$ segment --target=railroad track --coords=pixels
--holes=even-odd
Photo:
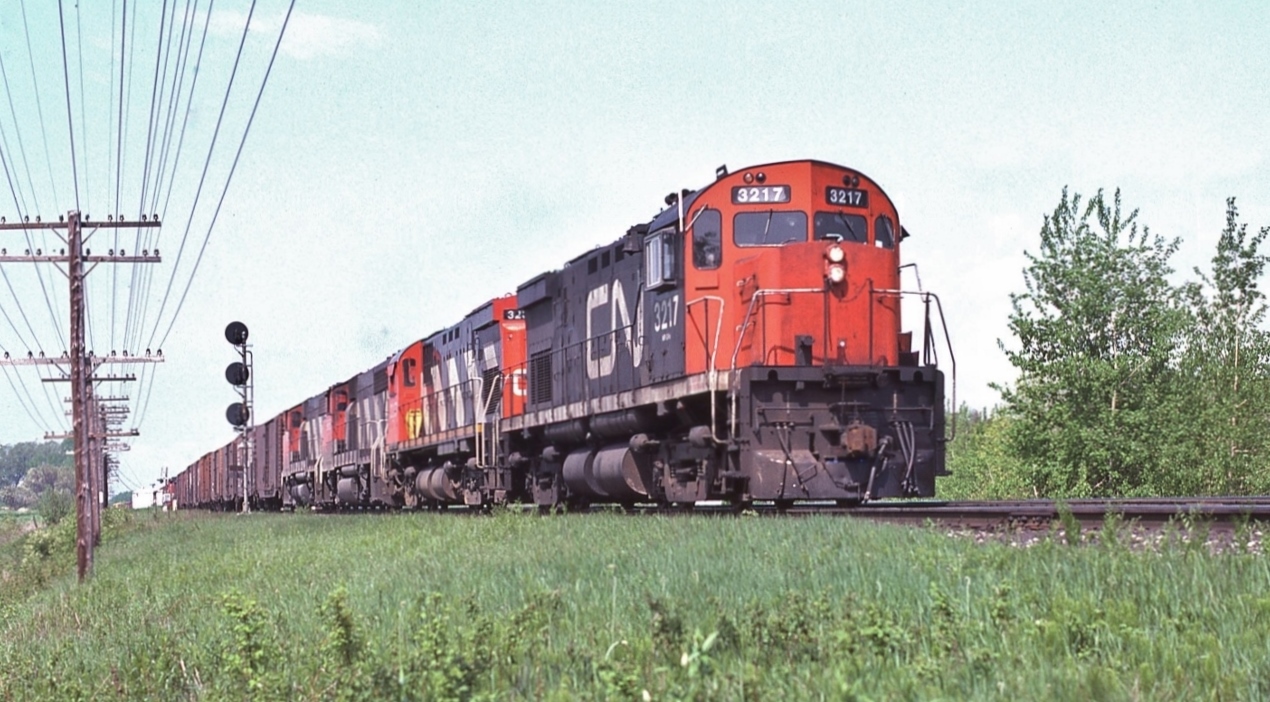
[[[632,514],[680,516],[697,515],[730,516],[749,513],[765,516],[793,516],[837,515],[890,523],[915,525],[936,524],[944,527],[984,531],[1018,530],[1042,531],[1064,520],[1065,511],[1085,530],[1100,528],[1112,513],[1124,524],[1156,529],[1170,522],[1205,524],[1211,529],[1231,530],[1241,523],[1270,522],[1270,496],[1253,497],[1123,498],[1103,499],[987,501],[891,500],[846,506],[831,502],[799,502],[786,506],[769,502],[748,504],[742,508],[730,503],[710,502],[679,506],[638,505],[624,510]],[[478,516],[486,511],[455,506],[440,511]],[[609,511],[622,509],[614,505],[599,505],[593,509]],[[537,510],[533,505],[515,505],[512,509]]]
[[[1065,510],[1084,528],[1102,526],[1110,513],[1127,523],[1134,522],[1147,526],[1159,526],[1171,521],[1203,521],[1214,527],[1232,528],[1242,522],[1270,522],[1270,497],[1191,497],[1183,498],[1084,499],[1062,501],[1046,500],[998,501],[942,501],[880,502],[863,505],[843,511],[851,515],[872,520],[907,524],[933,522],[943,525],[975,529],[1012,528],[1041,528],[1062,520]]]

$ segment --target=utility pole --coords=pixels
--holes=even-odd
[[[157,251],[128,256],[122,251],[111,250],[108,256],[93,256],[83,245],[97,229],[146,228],[161,226],[156,215],[149,220],[143,215],[140,221],[109,220],[87,224],[77,210],[71,210],[63,221],[43,223],[37,217],[35,222],[6,223],[0,218],[0,230],[54,230],[67,246],[57,255],[36,250],[34,256],[29,249],[23,256],[9,255],[6,249],[0,249],[0,263],[29,262],[65,263],[67,268],[57,267],[68,278],[70,290],[70,351],[59,359],[40,358],[2,359],[0,365],[54,365],[62,371],[66,377],[41,379],[47,382],[70,382],[73,423],[71,436],[46,434],[46,438],[73,438],[76,484],[77,566],[80,583],[92,574],[93,547],[100,541],[101,492],[107,489],[104,472],[105,462],[98,454],[107,446],[105,439],[123,435],[136,436],[139,432],[134,429],[126,433],[107,431],[99,422],[94,399],[94,384],[98,382],[135,380],[135,376],[94,376],[101,364],[161,362],[163,356],[137,355],[103,358],[87,355],[84,334],[84,278],[100,263],[156,263],[161,260]],[[85,225],[92,228],[87,237],[82,233]]]

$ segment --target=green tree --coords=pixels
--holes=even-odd
[[[999,386],[1010,421],[1006,433],[1010,451],[1020,462],[1023,481],[1034,493],[1045,496],[1144,495],[1156,490],[1155,478],[1168,462],[1159,448],[1161,437],[1177,429],[1178,401],[1173,390],[1179,334],[1189,323],[1182,290],[1169,284],[1170,260],[1179,242],[1158,237],[1137,223],[1137,211],[1124,215],[1118,190],[1109,203],[1101,190],[1086,202],[1064,189],[1059,205],[1043,220],[1038,253],[1027,252],[1026,292],[1013,295],[1009,326],[1017,346],[1000,345],[1019,375],[1014,386]]]
[[[1177,448],[1179,469],[1165,475],[1165,492],[1192,494],[1237,494],[1264,493],[1270,486],[1265,459],[1270,455],[1270,438],[1265,429],[1270,418],[1270,337],[1262,327],[1266,314],[1265,296],[1258,287],[1269,258],[1260,251],[1270,232],[1270,226],[1250,235],[1247,225],[1240,222],[1234,198],[1227,199],[1226,222],[1208,272],[1194,269],[1201,282],[1188,286],[1186,292],[1193,322],[1185,336],[1185,351],[1179,363],[1188,396],[1187,430],[1179,433],[1183,440]]]
[[[30,490],[26,487],[21,485],[7,485],[0,488],[0,506],[10,509],[15,509],[28,508],[34,505],[37,500],[37,496]]]
[[[18,484],[30,468],[40,465],[69,466],[73,463],[67,453],[73,444],[68,440],[58,442],[23,442],[11,445],[0,445],[0,486]]]
[[[29,469],[20,484],[38,495],[42,495],[46,492],[56,490],[67,492],[73,492],[75,484],[74,472],[73,468],[56,466],[45,464]]]

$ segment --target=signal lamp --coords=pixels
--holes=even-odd
[[[250,372],[248,368],[245,364],[236,361],[228,365],[225,371],[226,380],[232,385],[237,386],[244,386],[250,377]]]
[[[230,424],[236,427],[241,427],[246,425],[250,415],[248,408],[242,402],[235,402],[228,406],[226,412],[226,418]]]
[[[744,173],[743,179],[746,184],[750,184],[754,181],[754,177],[752,173]]]
[[[238,321],[233,321],[225,328],[225,337],[230,344],[236,346],[241,346],[245,344],[248,338],[248,329],[246,325]]]

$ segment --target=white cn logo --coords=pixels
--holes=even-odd
[[[615,368],[617,343],[624,343],[630,351],[633,366],[638,367],[642,360],[643,346],[642,334],[643,322],[643,305],[636,304],[636,318],[633,326],[621,280],[614,280],[612,285],[601,285],[589,291],[586,308],[586,341],[585,348],[587,375],[592,380],[610,375]],[[607,353],[597,357],[592,349],[596,338],[592,328],[593,312],[607,305],[610,313],[610,343],[606,344]]]

